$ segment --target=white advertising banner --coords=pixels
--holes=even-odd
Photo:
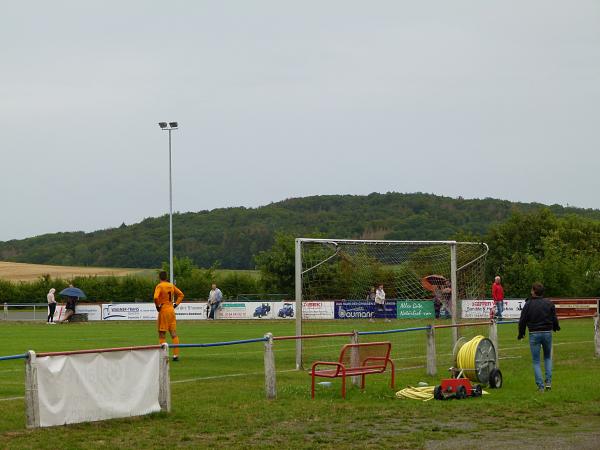
[[[335,302],[331,301],[327,302],[321,301],[302,301],[302,319],[334,319]]]
[[[295,303],[291,301],[281,301],[275,302],[266,301],[262,302],[223,302],[217,313],[217,319],[291,319],[295,317]]]
[[[112,304],[102,304],[102,320],[157,320],[158,313],[156,310],[154,303],[112,303]],[[188,303],[182,302],[175,310],[177,320],[197,320],[206,319],[207,315],[206,310],[206,302]],[[77,309],[79,313],[79,305]]]
[[[33,364],[36,370],[37,391],[39,407],[39,425],[43,427],[148,414],[160,411],[159,398],[159,377],[160,349],[123,351],[40,357],[36,358]]]
[[[91,321],[97,321],[101,320],[101,305],[91,304],[77,304],[76,307],[76,314],[87,314],[88,320]]]
[[[111,304],[102,304],[102,320],[156,320],[158,315],[154,303],[111,303]]]
[[[490,319],[490,310],[495,308],[494,301],[490,299],[472,299],[468,300],[462,300],[462,318]],[[520,318],[520,314],[525,301],[524,299],[504,299],[504,310],[502,316],[506,319],[516,319]]]
[[[101,314],[101,305],[95,304],[76,304],[76,313],[81,314],[87,314],[88,320],[93,321],[98,321],[102,319]],[[56,308],[53,317],[55,322],[57,322],[64,319],[65,315],[65,304],[59,303]]]
[[[246,302],[223,302],[218,310],[217,315],[217,319],[247,319]]]

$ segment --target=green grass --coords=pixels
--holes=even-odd
[[[517,342],[515,325],[499,326],[501,365],[506,385],[479,399],[420,402],[394,399],[394,391],[388,388],[389,374],[368,377],[366,391],[351,387],[346,401],[340,398],[338,380],[330,389],[319,389],[316,400],[310,400],[310,378],[306,373],[294,371],[294,342],[276,342],[278,400],[268,402],[264,397],[264,384],[262,343],[236,346],[182,350],[182,362],[171,364],[172,412],[141,417],[26,431],[23,399],[4,400],[24,395],[24,361],[0,361],[0,387],[0,448],[86,448],[243,448],[440,448],[573,447],[578,445],[591,448],[600,441],[600,360],[593,357],[593,328],[590,320],[562,322],[562,331],[555,335],[555,363],[553,392],[541,394],[535,391],[528,347],[525,341]],[[4,355],[22,353],[27,350],[50,351],[149,344],[156,341],[154,323],[146,322],[89,323],[49,326],[39,323],[5,323],[0,324]],[[257,321],[178,322],[178,330],[183,342],[206,342],[259,337],[269,331],[277,335],[293,334],[293,321]],[[386,336],[400,349],[393,356],[398,360],[397,389],[423,381],[435,384],[444,376],[450,347],[449,334],[438,334],[438,377],[427,378],[422,368],[410,369],[415,362],[403,362],[403,356],[424,351],[424,335],[420,332]],[[323,322],[322,330],[382,329],[385,324],[348,321]],[[312,344],[308,351],[337,352],[343,341],[330,340]],[[404,321],[390,326],[414,326],[416,322]]]

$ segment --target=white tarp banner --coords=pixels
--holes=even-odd
[[[50,426],[123,417],[142,415],[160,411],[159,398],[159,369],[161,349],[148,349],[146,350],[109,352],[40,357],[36,358],[33,364],[36,370],[39,408],[39,426]]]

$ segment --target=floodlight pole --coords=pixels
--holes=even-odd
[[[169,266],[170,270],[169,279],[171,283],[175,283],[174,277],[173,256],[173,234],[172,211],[172,157],[171,138],[171,134],[172,130],[169,126],[168,132],[169,140]]]
[[[169,281],[175,284],[174,274],[173,253],[173,227],[172,214],[173,216],[172,199],[172,140],[171,131],[178,129],[178,122],[160,122],[159,125],[163,131],[168,131],[169,161]]]

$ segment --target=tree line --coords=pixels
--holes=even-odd
[[[209,268],[216,263],[224,269],[255,269],[256,255],[274,246],[277,231],[296,236],[318,235],[335,238],[365,239],[442,240],[459,235],[486,237],[491,228],[509,219],[513,213],[531,213],[544,205],[520,203],[491,199],[456,199],[428,194],[373,193],[365,196],[341,195],[329,195],[290,199],[257,208],[229,208],[174,215],[174,253],[191,259],[196,267]],[[48,234],[21,240],[0,242],[0,260],[44,264],[108,267],[157,268],[168,253],[168,215],[157,218],[148,218],[139,223],[90,233],[78,232]],[[548,206],[549,211],[558,217],[574,214],[584,218],[600,219],[600,211],[562,207],[558,205]]]

